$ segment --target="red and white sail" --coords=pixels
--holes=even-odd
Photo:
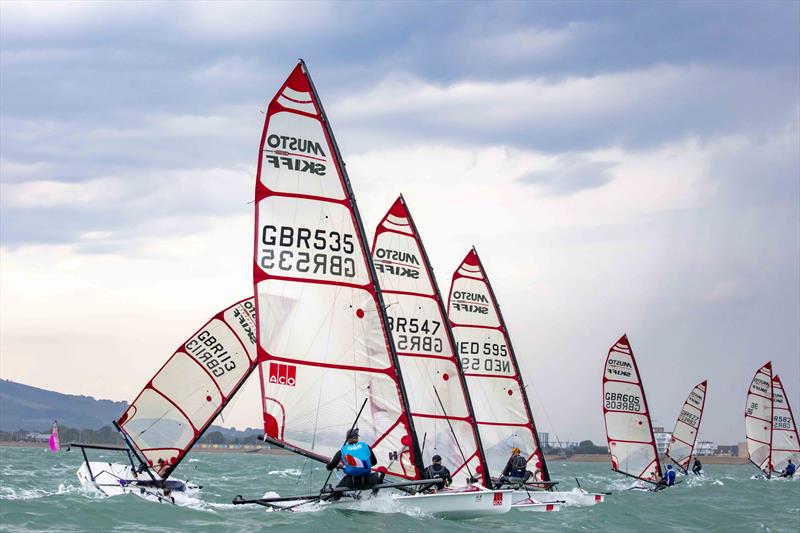
[[[410,478],[419,477],[412,422],[408,415],[387,331],[366,238],[343,165],[322,108],[304,64],[300,62],[269,104],[261,141],[255,197],[256,216],[253,270],[258,324],[258,359],[262,385],[265,435],[307,454],[329,459],[339,448],[364,399],[370,400],[359,421],[361,440],[371,445],[381,466],[394,475]]]
[[[652,483],[660,482],[662,471],[652,428],[650,414],[638,369],[627,336],[623,335],[609,350],[605,364],[603,378],[603,410],[610,456],[613,470]]]
[[[428,465],[432,456],[438,454],[451,473],[456,484],[466,484],[471,476],[489,472],[481,465],[484,461],[470,405],[440,293],[419,235],[403,198],[399,196],[377,227],[372,250],[373,257],[386,308],[417,436],[424,443],[423,458]],[[483,482],[486,486],[491,479],[484,477]]]
[[[796,466],[800,461],[800,439],[790,405],[779,376],[775,375],[772,382],[773,388],[773,415],[771,452],[772,450],[772,471],[780,473],[785,469],[790,458]]]
[[[218,313],[178,348],[140,393],[116,423],[154,472],[162,478],[169,476],[186,454],[229,401],[255,367],[255,306],[253,297],[238,302]]]
[[[669,443],[666,454],[684,473],[688,470],[693,454],[702,419],[707,389],[707,380],[694,387],[685,401],[678,418]]]
[[[484,268],[474,248],[466,256],[453,276],[448,302],[448,315],[466,380],[489,470],[496,475],[501,475],[514,447],[519,447],[528,460],[528,469],[534,473],[536,481],[549,481],[549,476],[539,444],[523,381],[507,329]]]
[[[746,440],[749,459],[754,465],[767,474],[771,473],[772,467],[771,450],[772,446],[773,400],[773,380],[771,362],[767,362],[756,372],[748,390],[745,412]]]

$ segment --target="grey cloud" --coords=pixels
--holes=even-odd
[[[566,154],[558,157],[551,170],[531,172],[517,179],[518,183],[541,185],[554,195],[568,194],[582,190],[601,186],[611,181],[613,177],[611,170],[615,163],[599,161],[592,161],[583,156],[574,154]]]

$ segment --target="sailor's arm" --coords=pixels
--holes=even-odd
[[[370,447],[370,462],[372,466],[375,466],[377,463],[377,459],[375,455],[373,450]]]
[[[335,469],[339,464],[341,461],[341,450],[339,450],[326,465],[327,470],[331,471]]]

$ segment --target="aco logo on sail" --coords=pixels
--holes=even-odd
[[[271,362],[269,370],[269,383],[279,384],[277,385],[296,386],[296,366],[282,363]]]

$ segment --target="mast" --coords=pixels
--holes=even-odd
[[[478,265],[485,280],[490,295],[500,321],[504,337],[510,353],[512,365],[514,368],[526,411],[534,438],[539,460],[541,461],[541,469],[543,481],[549,481],[551,480],[544,453],[542,449],[527,395],[526,386],[524,382],[513,346],[510,339],[505,320],[488,276],[486,273],[475,247],[473,245],[472,250],[478,261]]]
[[[347,172],[345,164],[325,111],[317,92],[312,78],[304,61],[300,58],[300,63],[307,76],[312,93],[319,108],[321,119],[325,127],[327,136],[331,143],[336,155],[335,159],[348,195],[356,222],[356,228],[359,234],[359,241],[370,272],[373,290],[376,296],[385,339],[390,351],[391,358],[396,370],[401,399],[406,415],[409,432],[412,441],[411,448],[415,464],[420,471],[424,469],[424,465],[420,448],[409,406],[396,349],[389,327],[383,295],[379,285],[377,275],[370,251],[367,247],[367,236]]]

